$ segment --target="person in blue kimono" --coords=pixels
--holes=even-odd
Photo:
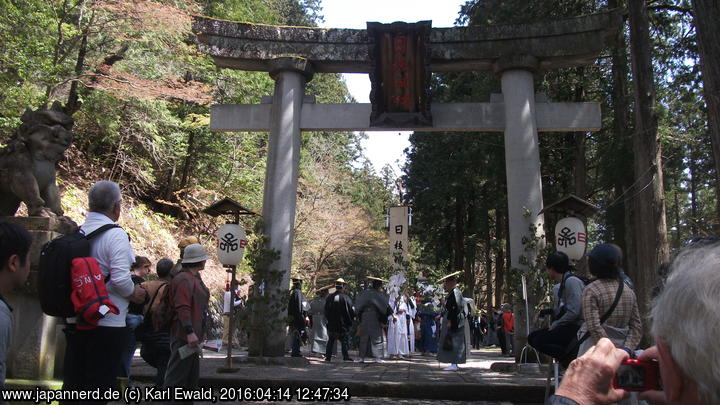
[[[418,307],[417,317],[420,318],[420,330],[421,332],[420,347],[422,354],[425,355],[429,352],[434,354],[437,353],[437,328],[435,319],[438,314],[433,306],[430,298],[426,297],[422,306]]]

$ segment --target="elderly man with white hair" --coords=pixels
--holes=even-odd
[[[98,328],[90,329],[75,328],[75,318],[68,318],[65,331],[67,342],[64,364],[63,390],[89,390],[98,388],[103,389],[115,387],[121,367],[122,354],[128,344],[129,335],[125,323],[129,301],[143,303],[146,296],[145,290],[134,284],[131,278],[130,267],[135,258],[127,233],[116,224],[120,217],[122,199],[119,184],[109,181],[99,181],[92,186],[88,193],[89,212],[80,228],[86,236],[96,231],[102,232],[90,240],[90,255],[97,260],[105,281],[109,298],[119,310],[119,314],[108,313],[98,321]]]
[[[717,341],[720,336],[720,243],[716,242],[707,246],[687,248],[679,254],[672,264],[670,274],[662,291],[655,300],[651,311],[652,319],[652,330],[656,345],[643,352],[637,359],[647,361],[658,360],[663,391],[649,390],[641,393],[638,397],[654,404],[685,405],[711,405],[720,404],[720,346]],[[603,338],[584,355],[572,363],[556,394],[548,399],[547,404],[610,404],[628,396],[627,391],[612,388],[611,381],[621,362],[629,356],[625,351],[615,348],[609,340]]]

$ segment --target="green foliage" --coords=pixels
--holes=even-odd
[[[503,140],[500,134],[469,134],[415,133],[411,137],[405,181],[408,189],[408,200],[414,204],[415,222],[413,237],[421,245],[418,260],[432,269],[456,270],[461,268],[479,285],[483,280],[507,280],[512,294],[517,294],[518,272],[497,265],[505,243],[502,223],[496,223],[498,209],[502,220],[506,206]],[[604,53],[592,66],[539,72],[536,76],[536,91],[546,93],[551,101],[597,101],[602,103],[603,127],[598,133],[543,133],[539,136],[544,201],[546,205],[572,193],[599,205],[601,211],[589,221],[593,240],[616,242],[627,248],[631,243],[633,231],[628,225],[632,200],[647,182],[634,180],[633,169],[632,130],[633,99],[627,92],[631,82],[627,43],[620,43],[619,62],[626,70],[619,72],[620,83],[615,80],[613,60]],[[697,44],[690,14],[659,5],[650,14],[658,96],[659,133],[663,148],[667,217],[673,246],[680,249],[691,236],[710,233],[716,198],[711,150],[697,54]],[[475,0],[464,4],[458,23],[472,25],[529,23],[569,17],[600,11],[607,6],[605,2],[578,0],[507,1]],[[432,83],[433,101],[448,102],[487,101],[491,93],[500,93],[499,82],[494,75],[476,72],[435,74]],[[621,86],[619,96],[625,97],[625,105],[620,106],[616,86]],[[528,263],[543,276],[540,263]],[[674,2],[681,8],[688,8],[688,2]],[[548,221],[548,232],[554,224]]]
[[[55,99],[69,103],[72,83],[78,85],[75,94],[81,103],[73,115],[75,140],[68,160],[61,163],[61,177],[69,212],[76,221],[82,221],[85,196],[83,190],[96,179],[119,180],[125,194],[145,203],[127,207],[124,220],[131,222],[136,249],[152,251],[159,239],[164,247],[176,245],[172,238],[187,234],[212,235],[218,225],[199,211],[220,197],[229,196],[254,211],[261,212],[267,148],[267,133],[214,133],[209,131],[210,103],[257,104],[262,96],[273,94],[274,82],[267,73],[217,68],[211,58],[198,52],[190,28],[191,14],[202,13],[213,17],[261,24],[314,25],[321,20],[319,0],[241,0],[100,2],[81,0],[25,1],[1,0],[0,27],[5,35],[0,43],[0,146],[14,131],[24,110]],[[342,247],[322,263],[323,271],[339,271],[346,266],[377,268],[376,257],[386,258],[382,234],[383,212],[389,193],[368,166],[356,170],[357,162],[363,160],[357,133],[324,132],[303,134],[301,168],[303,191],[324,207],[297,214],[306,219],[309,230],[328,223],[328,207],[339,204],[353,215],[348,230],[364,229],[359,240]],[[324,103],[340,103],[352,100],[343,81],[338,74],[316,74],[305,91]],[[250,252],[250,264],[240,265],[240,272],[257,272],[263,262]],[[295,257],[315,256],[317,251],[305,252],[303,242],[309,239],[300,232]],[[322,166],[326,177],[334,179],[331,184],[322,181],[314,170]],[[245,227],[253,227],[253,220],[248,220]]]

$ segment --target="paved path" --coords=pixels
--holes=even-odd
[[[201,386],[218,389],[222,387],[251,388],[271,387],[296,389],[301,388],[347,388],[354,404],[388,403],[388,398],[417,398],[412,400],[394,399],[390,402],[398,404],[454,404],[457,399],[484,405],[494,405],[512,403],[542,403],[545,384],[544,374],[526,375],[491,371],[491,364],[498,362],[512,362],[512,358],[502,357],[498,349],[473,350],[470,360],[457,371],[442,371],[446,365],[435,361],[434,357],[413,356],[411,360],[388,360],[384,363],[350,363],[341,361],[325,362],[318,356],[308,356],[307,360],[284,358],[282,364],[276,365],[251,363],[243,351],[234,360],[234,366],[239,369],[233,373],[219,373],[218,369],[225,365],[224,353],[205,352],[201,363]],[[151,382],[155,371],[136,355],[132,371],[133,378],[147,385]],[[433,401],[424,402],[417,399]]]

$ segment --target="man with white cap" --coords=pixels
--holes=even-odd
[[[450,363],[452,365],[442,370],[449,371],[453,371],[458,370],[458,364],[465,364],[468,355],[470,338],[469,333],[469,327],[467,319],[467,306],[463,297],[460,291],[457,287],[457,276],[463,272],[458,271],[442,278],[438,281],[444,282],[444,289],[448,294],[445,301],[444,313],[440,327],[439,348],[437,358],[439,362]]]
[[[170,301],[176,314],[171,327],[171,353],[165,377],[165,386],[172,387],[197,388],[199,377],[199,345],[204,336],[204,328],[209,296],[209,292],[200,275],[208,258],[204,247],[199,244],[191,244],[184,248],[181,271],[173,277],[170,287]],[[191,349],[197,350],[194,354]]]

